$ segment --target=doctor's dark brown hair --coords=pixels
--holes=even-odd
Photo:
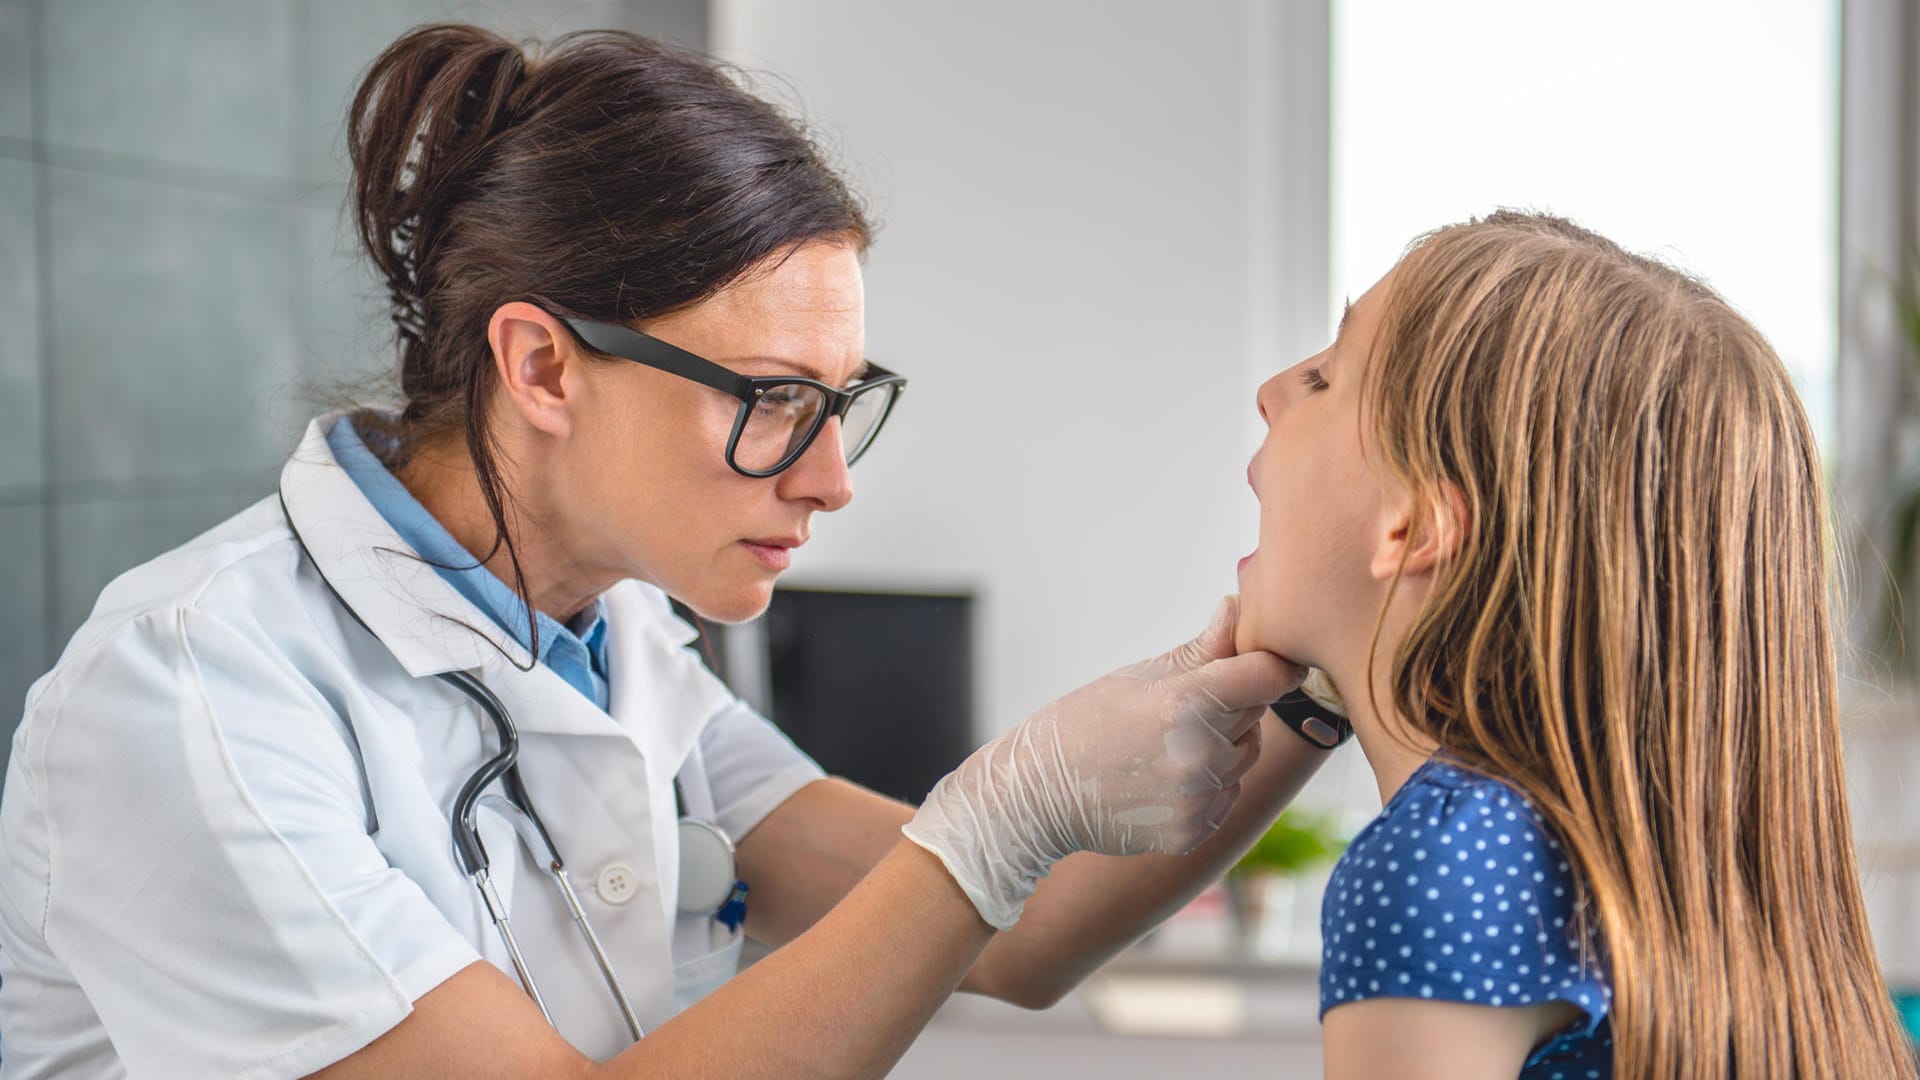
[[[496,373],[486,332],[491,315],[503,303],[528,299],[558,313],[626,324],[663,316],[708,298],[771,256],[813,239],[842,242],[863,253],[872,231],[857,199],[796,121],[751,94],[704,57],[627,32],[599,31],[565,35],[546,47],[521,45],[479,27],[447,24],[415,28],[390,45],[369,67],[348,109],[347,140],[352,166],[352,209],[360,239],[385,282],[398,341],[401,411],[393,418],[363,410],[354,423],[399,467],[422,442],[461,433],[497,531],[491,557],[504,545],[521,598],[527,598],[485,415]]]

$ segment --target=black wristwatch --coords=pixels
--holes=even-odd
[[[1302,691],[1296,689],[1270,705],[1278,718],[1301,737],[1318,748],[1332,750],[1348,740],[1353,734],[1351,723],[1346,717],[1326,708]]]

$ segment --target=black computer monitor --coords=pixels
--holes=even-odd
[[[973,603],[970,595],[840,591],[806,588],[777,588],[764,619],[772,720],[831,773],[917,805],[934,783],[969,753],[973,746]]]

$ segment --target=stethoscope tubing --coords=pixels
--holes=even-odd
[[[473,700],[489,717],[497,731],[500,750],[464,783],[454,802],[454,840],[466,872],[481,892],[488,912],[503,940],[521,982],[549,1022],[553,1020],[526,965],[505,910],[490,880],[490,863],[477,828],[477,809],[483,792],[498,778],[510,803],[536,833],[548,859],[547,870],[559,886],[572,919],[586,943],[636,1042],[644,1035],[628,997],[570,881],[561,855],[533,806],[517,766],[519,744],[517,728],[504,704],[479,680],[465,671],[452,671],[437,676]],[[530,839],[522,832],[523,843]]]
[[[634,1040],[645,1036],[631,1003],[567,875],[563,858],[534,808],[517,766],[519,743],[517,728],[502,701],[476,677],[466,671],[449,671],[436,676],[477,704],[495,726],[500,749],[465,780],[453,804],[452,840],[461,866],[478,890],[523,987],[551,1026],[554,1021],[521,952],[504,904],[490,878],[490,863],[477,826],[477,808],[485,790],[498,780],[518,817],[532,828],[548,860],[547,870],[558,884],[572,919],[588,946]],[[279,502],[294,540],[334,599],[369,635],[379,638],[331,584],[306,545],[280,493]],[[366,792],[369,830],[377,829],[377,819],[370,794]],[[533,846],[530,838],[522,831],[522,840]]]

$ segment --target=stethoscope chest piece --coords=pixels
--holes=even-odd
[[[690,817],[683,817],[678,821],[679,861],[678,909],[682,913],[711,915],[729,898],[737,879],[733,844],[716,824]]]

